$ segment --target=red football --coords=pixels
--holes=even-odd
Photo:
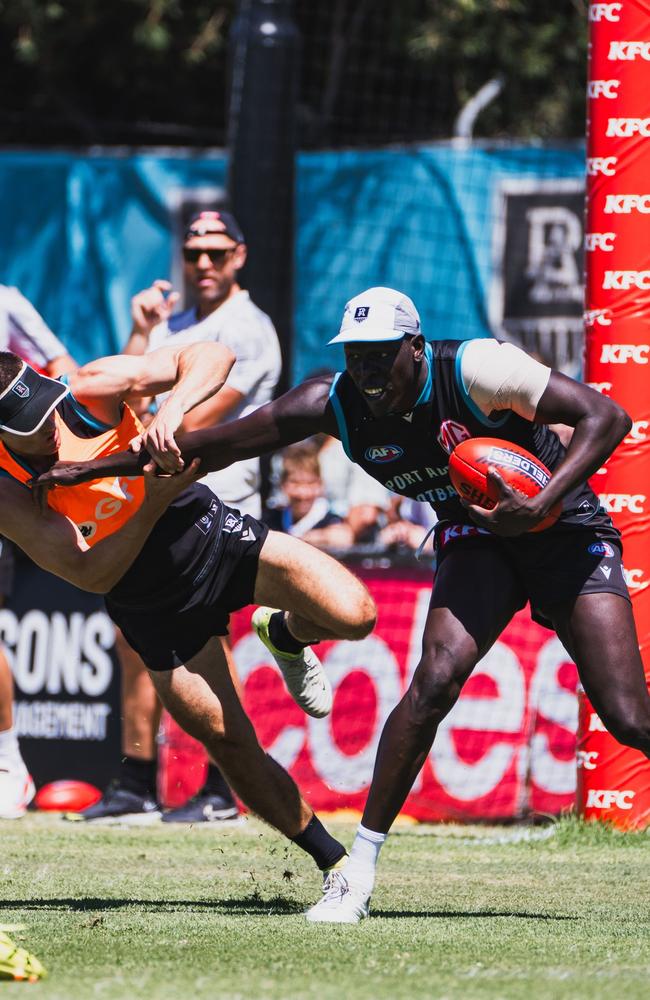
[[[515,444],[498,439],[478,437],[462,441],[450,454],[449,471],[452,484],[463,499],[477,506],[492,509],[499,495],[487,480],[487,468],[492,466],[510,486],[529,497],[537,495],[550,479],[551,473],[542,462],[525,449]],[[547,529],[557,521],[562,509],[561,502],[557,502],[546,517],[530,531],[537,532]]]
[[[91,784],[84,781],[68,779],[55,781],[41,787],[35,796],[34,805],[40,810],[48,811],[79,812],[97,802],[101,797],[101,791]]]

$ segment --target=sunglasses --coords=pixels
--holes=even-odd
[[[212,264],[216,266],[222,265],[235,248],[211,249],[188,248],[184,247],[182,252],[184,261],[195,265],[204,254],[208,256]]]

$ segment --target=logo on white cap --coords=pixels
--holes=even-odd
[[[420,333],[420,324],[418,312],[412,300],[405,294],[394,289],[382,287],[374,287],[363,292],[353,298],[346,304],[339,333],[328,343],[363,342],[376,342],[398,340],[405,336],[415,336]]]
[[[11,387],[11,391],[21,398],[25,399],[29,397],[30,393],[30,389],[24,382],[19,380]]]

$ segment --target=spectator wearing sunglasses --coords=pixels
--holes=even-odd
[[[141,354],[160,347],[172,336],[175,344],[206,340],[218,341],[231,348],[237,360],[226,385],[215,397],[186,417],[182,430],[195,430],[244,416],[271,399],[280,374],[281,358],[278,340],[270,318],[257,307],[238,283],[238,274],[247,259],[244,236],[234,216],[230,212],[204,211],[191,221],[185,234],[183,253],[185,278],[195,297],[195,302],[189,309],[173,314],[180,297],[168,281],[158,280],[149,288],[137,294],[132,301],[133,329],[124,353]],[[261,515],[259,459],[239,463],[223,472],[210,474],[208,485],[228,504],[256,517]]]
[[[181,298],[169,281],[160,279],[134,296],[131,303],[133,328],[124,353],[141,355],[169,343],[183,345],[207,339],[228,345],[237,360],[222,390],[184,416],[182,431],[190,431],[242,417],[271,400],[280,374],[281,360],[279,342],[271,319],[252,302],[248,293],[239,286],[238,275],[246,260],[245,238],[233,214],[225,211],[204,211],[191,220],[185,234],[182,250],[186,283],[192,290],[195,301],[189,309],[173,313]],[[117,781],[107,791],[100,802],[86,810],[84,818],[90,821],[114,820],[136,824],[160,817],[156,791],[156,738],[161,708],[142,660],[118,633],[116,641],[122,672],[122,763]],[[202,481],[230,506],[258,518],[261,514],[259,459],[253,458],[206,476]],[[205,785],[188,804],[163,814],[165,822],[215,822],[235,818],[239,812],[229,788],[215,765],[209,764]],[[234,670],[226,641],[223,650]],[[159,405],[165,397],[160,395],[155,402]]]

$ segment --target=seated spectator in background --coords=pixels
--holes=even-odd
[[[14,287],[0,285],[0,351],[12,351],[42,373],[55,378],[76,368],[76,363],[31,303]],[[4,650],[0,646],[0,819],[15,819],[23,816],[35,792],[34,784],[21,755],[14,725],[13,708],[14,693],[12,672]],[[12,593],[14,575],[14,556],[12,543],[0,535],[0,608]]]
[[[348,524],[332,510],[328,500],[325,496],[319,461],[318,446],[313,441],[290,446],[281,452],[282,464],[279,485],[284,497],[284,504],[267,510],[264,520],[273,530],[282,531],[309,542],[321,548],[341,549],[350,547],[353,543],[353,534]]]
[[[392,497],[389,491],[348,458],[340,441],[332,436],[323,434],[315,436],[319,447],[319,462],[326,496],[333,511],[344,519],[352,534],[352,544],[371,544],[377,541],[380,530],[386,523]]]
[[[373,479],[362,469],[350,460],[338,438],[320,432],[311,439],[317,448],[324,495],[332,512],[343,520],[351,533],[351,540],[347,545],[370,544],[378,540],[379,531],[386,525],[391,505],[391,494],[384,486]],[[282,506],[283,500],[279,493],[279,485],[282,463],[282,452],[278,452],[271,460],[271,483],[272,489],[269,506]],[[335,375],[334,369],[323,367],[311,373],[308,378],[319,378]]]
[[[438,519],[432,507],[427,503],[423,503],[407,498],[395,498],[397,502],[393,505],[393,517],[390,521],[381,531],[379,535],[379,543],[387,548],[405,548],[418,552],[422,546],[422,553],[429,558],[433,557],[433,538],[432,531]]]

